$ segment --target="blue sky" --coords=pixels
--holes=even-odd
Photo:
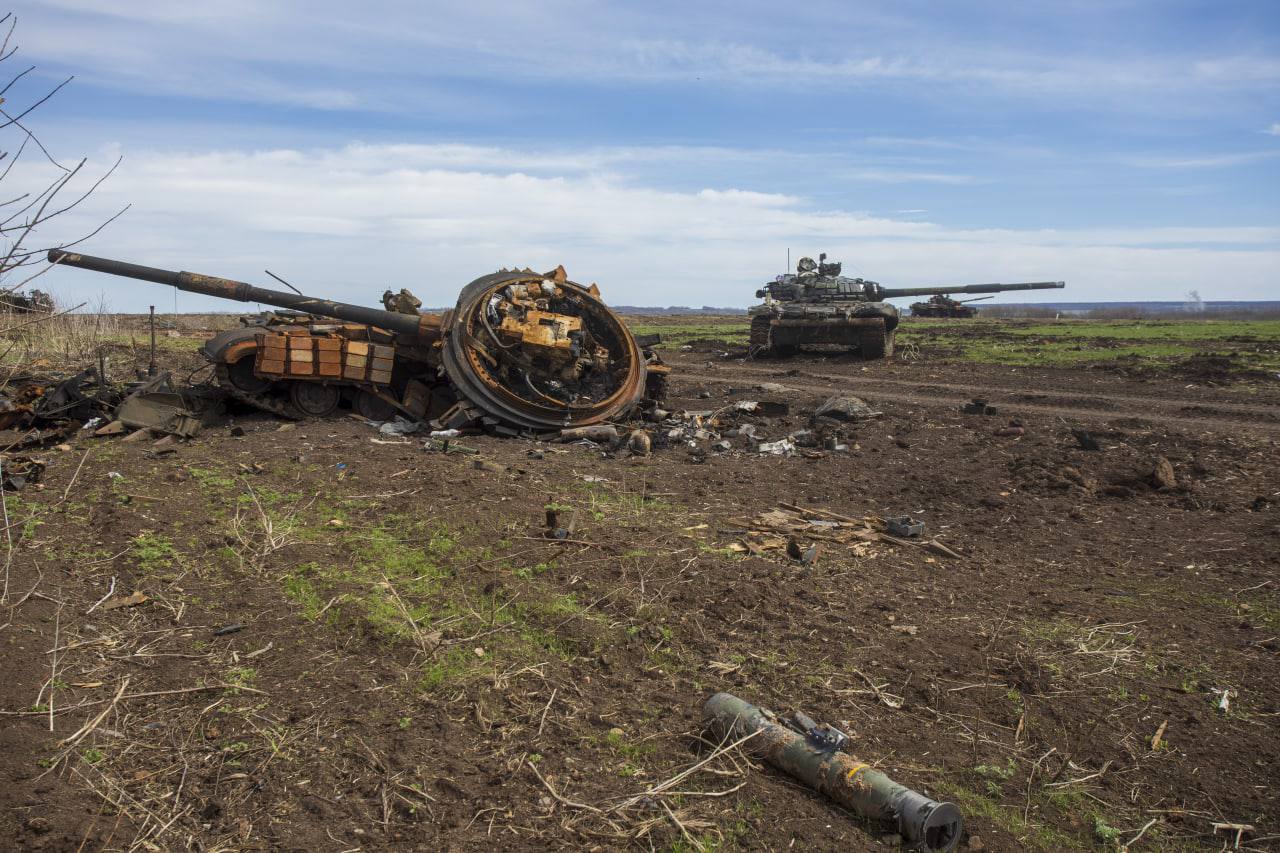
[[[19,51],[9,71],[38,66],[9,96],[13,105],[71,73],[77,79],[36,114],[35,128],[60,159],[86,157],[99,168],[123,154],[124,163],[87,206],[46,230],[45,240],[67,239],[126,202],[131,210],[83,247],[87,252],[262,282],[264,266],[326,296],[369,303],[386,286],[410,286],[432,305],[449,304],[461,285],[500,266],[567,267],[572,278],[599,282],[606,298],[617,303],[747,305],[760,282],[781,271],[786,255],[828,253],[852,272],[892,285],[1066,279],[1069,289],[1042,299],[1178,299],[1194,288],[1207,298],[1280,298],[1280,6],[1274,2],[1139,2],[968,3],[582,2],[437,4],[401,2],[205,2],[46,0],[17,4]],[[44,280],[65,299],[98,298],[120,311],[171,300],[154,289],[60,269]],[[213,304],[184,294],[178,307],[195,311]]]

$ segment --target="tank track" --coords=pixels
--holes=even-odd
[[[770,317],[766,315],[758,315],[752,318],[749,340],[749,350],[753,355],[770,349]]]
[[[291,420],[304,420],[306,416],[286,401],[265,395],[250,394],[237,387],[231,380],[228,365],[221,363],[215,363],[215,374],[219,387],[236,400],[263,411]]]

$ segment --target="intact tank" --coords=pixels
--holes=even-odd
[[[480,277],[463,288],[454,308],[440,313],[419,313],[417,299],[407,292],[384,294],[384,303],[397,310],[382,310],[263,288],[233,280],[155,268],[52,249],[49,262],[177,287],[184,291],[287,309],[244,318],[240,327],[219,333],[203,344],[201,354],[214,365],[218,382],[232,396],[259,408],[290,418],[326,416],[345,404],[372,420],[386,420],[398,412],[416,420],[430,418],[439,429],[478,427],[501,434],[525,434],[595,424],[621,416],[645,396],[658,394],[669,370],[651,351],[642,349],[620,318],[601,301],[598,288],[569,281],[562,266],[548,273],[509,269]]]
[[[978,297],[968,300],[956,300],[945,294],[935,294],[926,301],[913,303],[909,306],[912,317],[943,318],[958,318],[967,319],[975,317],[978,313],[978,309],[969,305],[968,303],[994,298],[993,296]]]
[[[751,317],[750,348],[755,355],[789,356],[805,345],[838,345],[859,353],[866,361],[892,356],[900,315],[899,309],[885,300],[900,297],[952,293],[985,293],[1066,287],[1063,282],[1043,282],[912,288],[887,288],[874,281],[843,276],[841,262],[827,262],[825,253],[816,262],[807,256],[800,259],[795,273],[780,276],[755,293],[764,302],[747,310]]]

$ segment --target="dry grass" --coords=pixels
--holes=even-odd
[[[17,367],[32,365],[55,369],[81,368],[95,361],[100,348],[112,337],[119,334],[119,318],[108,311],[106,305],[100,304],[88,312],[76,313],[74,307],[59,307],[52,315],[0,312],[0,363]]]

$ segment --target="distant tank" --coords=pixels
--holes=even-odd
[[[55,304],[51,295],[37,289],[32,289],[28,294],[24,294],[0,289],[0,312],[46,314],[51,314],[55,309]]]
[[[243,282],[143,266],[52,249],[47,257],[53,263],[173,286],[188,292],[291,309],[242,318],[242,326],[215,335],[202,346],[201,354],[214,365],[219,384],[233,396],[251,405],[291,418],[326,416],[345,403],[372,420],[385,420],[400,412],[416,420],[428,418],[443,428],[478,427],[506,434],[549,431],[594,424],[621,416],[646,394],[657,395],[670,369],[640,347],[623,321],[600,300],[598,288],[568,281],[562,266],[545,274],[528,270],[505,270],[479,278],[463,288],[454,309],[439,313],[418,313],[419,301],[407,291],[383,294],[383,310],[257,287]]]
[[[808,257],[800,258],[795,274],[780,275],[755,294],[765,302],[748,309],[751,318],[750,347],[753,354],[791,355],[801,346],[816,344],[839,345],[858,352],[868,361],[892,355],[900,311],[885,300],[890,298],[952,293],[991,293],[1016,290],[1063,288],[1064,282],[1047,282],[911,288],[887,288],[874,281],[842,276],[840,262],[827,262],[823,253],[817,262]]]
[[[945,294],[934,294],[928,301],[912,303],[909,307],[913,317],[947,318],[972,318],[978,314],[978,308],[970,307],[968,303],[994,298],[993,296],[987,296],[966,300],[956,300]]]

